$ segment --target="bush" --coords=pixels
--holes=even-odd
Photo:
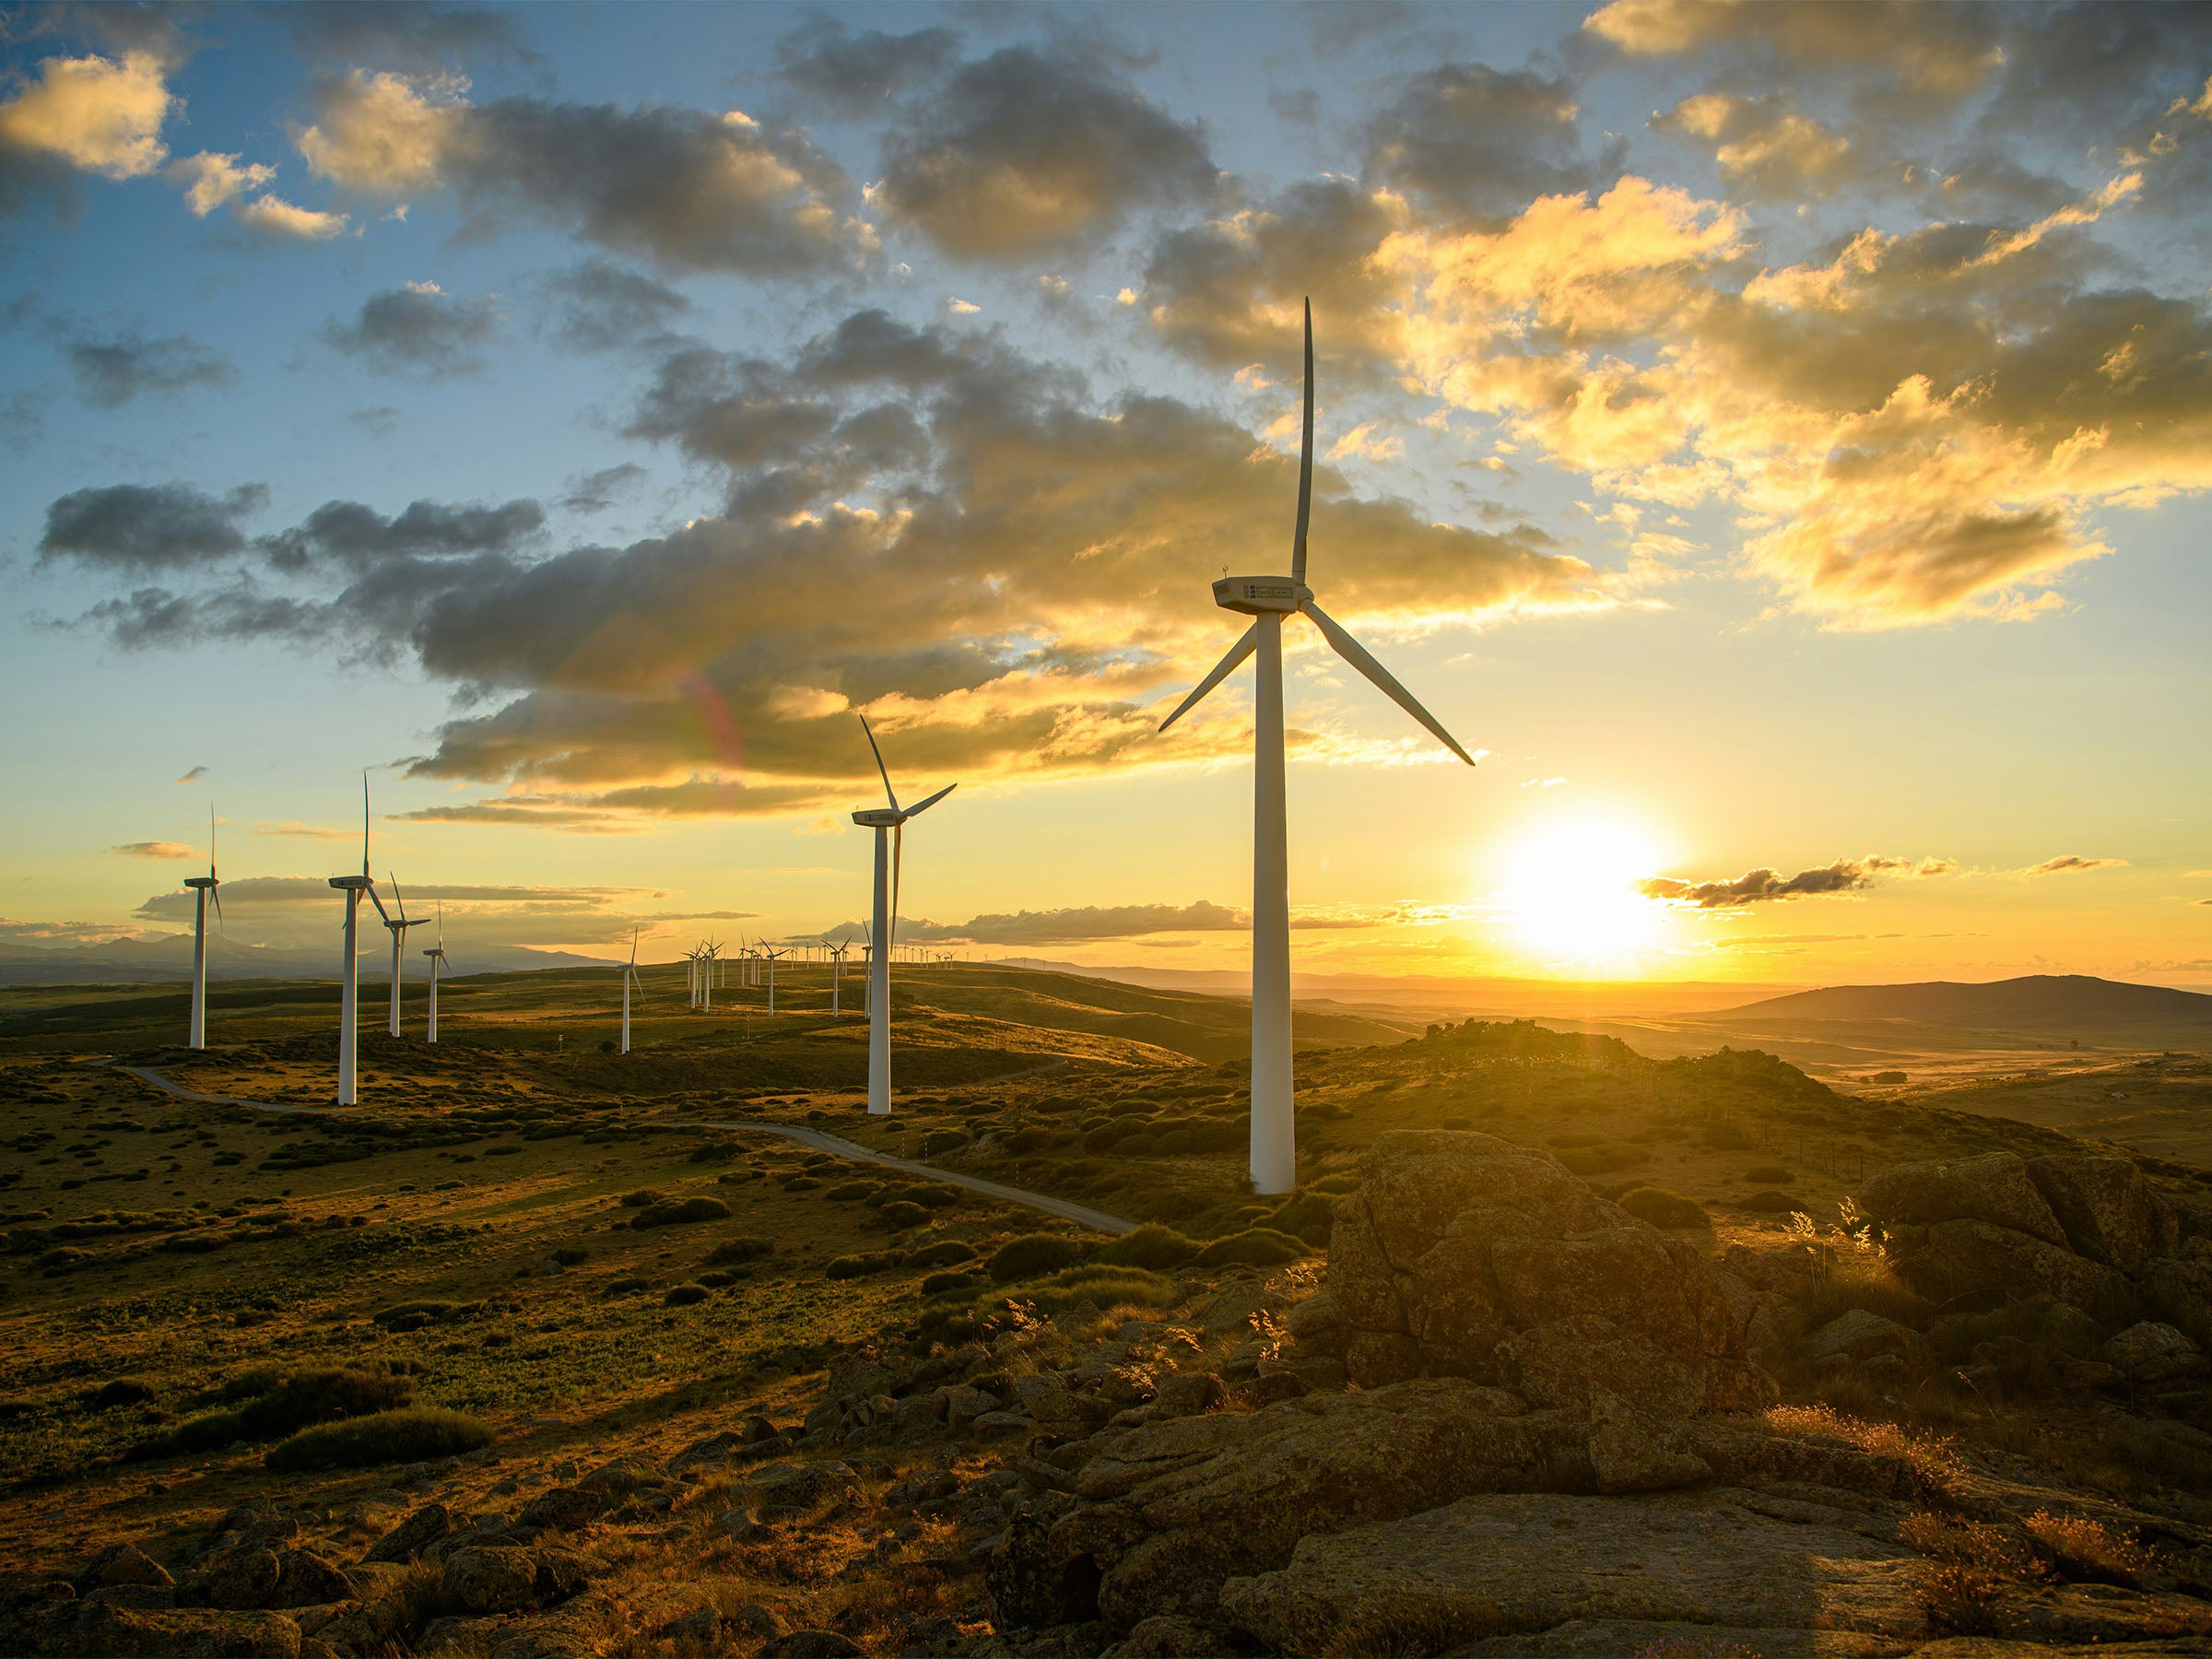
[[[660,1202],[663,1194],[653,1189],[641,1189],[622,1195],[618,1202],[621,1206],[642,1208]]]
[[[1039,1283],[1024,1285],[1015,1298],[999,1297],[994,1300],[1001,1305],[1012,1299],[1030,1304],[1040,1313],[1058,1312],[1088,1301],[1102,1310],[1121,1305],[1165,1307],[1178,1300],[1181,1293],[1172,1280],[1139,1268],[1085,1265],[1062,1271]]]
[[[492,1441],[492,1430],[474,1418],[443,1409],[415,1408],[384,1412],[305,1430],[269,1451],[263,1462],[271,1471],[296,1472],[428,1461],[479,1449]]]
[[[921,1285],[922,1293],[926,1296],[965,1288],[977,1282],[980,1276],[970,1269],[932,1273],[925,1277]]]
[[[1090,1247],[1075,1240],[1056,1234],[1029,1234],[1017,1237],[1001,1247],[991,1258],[987,1269],[994,1283],[1006,1284],[1056,1272],[1086,1258],[1090,1253]]]
[[[693,1305],[707,1300],[711,1293],[709,1288],[697,1282],[688,1282],[670,1288],[663,1297],[663,1305],[671,1307]]]
[[[665,1225],[691,1223],[728,1218],[733,1213],[729,1206],[722,1200],[701,1195],[680,1200],[667,1200],[646,1206],[632,1221],[633,1227],[641,1229]]]
[[[925,1134],[920,1145],[924,1157],[931,1157],[967,1145],[971,1137],[966,1132],[953,1129],[937,1129]]]
[[[1175,1230],[1158,1223],[1146,1224],[1100,1248],[1095,1258],[1103,1263],[1158,1271],[1170,1270],[1188,1263],[1199,1251],[1199,1244]]]
[[[313,1424],[388,1411],[407,1405],[416,1387],[412,1377],[400,1372],[335,1368],[287,1373],[258,1367],[226,1385],[222,1397],[247,1402],[234,1409],[219,1410],[190,1418],[162,1435],[132,1450],[130,1459],[204,1453],[243,1441],[275,1440]]]
[[[1253,1228],[1215,1241],[1200,1250],[1194,1259],[1199,1266],[1235,1265],[1273,1266],[1301,1258],[1307,1252],[1301,1241],[1269,1228]]]
[[[103,1411],[121,1406],[144,1403],[154,1398],[154,1390],[134,1378],[120,1378],[107,1382],[88,1396],[87,1404],[95,1411]]]
[[[700,1272],[693,1282],[713,1288],[722,1288],[737,1282],[740,1276],[732,1272],[721,1270]]]
[[[1617,1201],[1621,1210],[1661,1230],[1710,1227],[1710,1218],[1703,1206],[1695,1200],[1662,1187],[1640,1186],[1626,1193]]]
[[[930,1212],[920,1204],[901,1200],[882,1206],[879,1212],[886,1225],[895,1230],[903,1230],[921,1225],[929,1219]]]
[[[589,1253],[582,1248],[560,1248],[552,1253],[552,1260],[564,1266],[577,1265],[588,1259]]]
[[[848,1280],[887,1270],[896,1264],[888,1254],[842,1255],[830,1261],[825,1269],[826,1277],[834,1280]]]
[[[847,1202],[864,1199],[873,1196],[879,1189],[877,1183],[865,1181],[853,1181],[830,1188],[824,1194],[824,1198],[838,1202]]]
[[[977,1253],[973,1245],[959,1239],[942,1239],[932,1241],[911,1253],[908,1258],[908,1265],[929,1268],[946,1267],[973,1260]]]
[[[2140,1587],[2145,1577],[2160,1568],[2157,1555],[2136,1539],[2089,1517],[2057,1517],[2046,1510],[2040,1510],[2027,1517],[2023,1526],[2039,1549],[2067,1580],[2110,1583],[2130,1588]]]
[[[745,1263],[774,1253],[775,1246],[771,1241],[755,1236],[747,1235],[725,1241],[716,1245],[706,1257],[706,1264],[713,1265]]]
[[[1294,1197],[1277,1208],[1269,1218],[1270,1225],[1315,1248],[1326,1248],[1334,1222],[1335,1202],[1328,1195],[1305,1192]]]
[[[602,1292],[603,1296],[610,1298],[635,1293],[648,1288],[648,1282],[644,1277],[627,1277],[616,1279],[608,1283]]]

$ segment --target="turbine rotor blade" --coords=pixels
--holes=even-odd
[[[406,923],[406,915],[404,903],[404,895],[396,879],[394,873],[388,871],[388,877],[394,889],[395,900],[399,907],[399,912],[402,923]]]
[[[1291,572],[1293,582],[1302,584],[1306,580],[1308,535],[1312,492],[1314,417],[1314,373],[1311,299],[1305,301],[1303,377],[1303,416],[1300,481]]]
[[[1241,665],[1255,650],[1259,625],[1255,620],[1216,666],[1163,722],[1158,729],[1163,733]]]
[[[864,713],[860,717],[885,786],[888,802],[894,811],[900,810],[896,797],[888,780],[888,771],[868,724]]]
[[[1465,763],[1474,767],[1475,760],[1448,732],[1364,647],[1316,606],[1309,602],[1300,608],[1318,626],[1334,650]]]
[[[209,895],[214,902],[218,921],[218,930],[227,938],[227,928],[225,928],[222,909],[219,898],[219,884],[215,884],[211,881]]]
[[[364,770],[363,782],[364,813],[362,876],[367,878],[371,874],[369,851],[370,838],[370,795],[368,772]]]
[[[903,809],[901,818],[909,818],[921,813],[950,794],[957,787],[957,783],[947,786],[924,799],[913,806]]]
[[[209,877],[211,881],[216,877],[217,830],[217,822],[214,810],[211,804],[209,807],[210,826],[210,853]]]

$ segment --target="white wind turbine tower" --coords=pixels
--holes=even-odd
[[[1306,576],[1313,444],[1314,385],[1311,304],[1305,308],[1303,410],[1300,469],[1290,573],[1287,576],[1225,577],[1212,585],[1217,605],[1254,618],[1248,630],[1159,727],[1163,732],[1255,653],[1255,811],[1253,917],[1251,1127],[1250,1174],[1258,1194],[1287,1194],[1296,1185],[1281,644],[1284,617],[1301,613],[1314,622],[1331,648],[1470,767],[1475,760],[1381,664],[1316,605]]]
[[[830,963],[830,985],[832,995],[832,1013],[834,1018],[841,1014],[841,982],[849,941],[841,941],[833,946],[824,945]]]
[[[366,891],[381,916],[386,915],[375,892],[369,865],[370,805],[368,777],[364,772],[364,822],[362,868],[359,875],[330,877],[329,885],[347,893],[344,935],[337,1104],[347,1107],[356,1103],[358,1034],[358,909],[360,897]]]
[[[389,1034],[395,1039],[402,1035],[402,972],[404,962],[404,941],[406,931],[414,925],[421,924],[423,919],[409,920],[405,912],[404,897],[394,876],[389,870],[400,912],[396,920],[386,914],[382,923],[392,934],[392,981],[390,996]]]
[[[630,1028],[632,987],[634,983],[641,996],[641,983],[636,971],[637,931],[633,929],[632,948],[629,961],[623,970],[622,989],[622,1006],[619,1053],[625,1054],[630,1052]]]
[[[436,944],[421,952],[428,960],[429,979],[427,1017],[426,1043],[433,1045],[437,1042],[437,1004],[440,972],[446,965],[446,955],[442,944],[442,913],[441,901],[437,908]]]
[[[775,979],[775,964],[788,950],[769,950],[763,943],[759,951],[759,959],[765,963],[766,1013],[772,1016],[774,1012]]]
[[[210,898],[214,902],[219,924],[221,921],[218,882],[216,872],[216,817],[210,805],[210,865],[206,877],[186,878],[184,886],[196,890],[194,961],[187,1046],[197,1051],[206,1047],[206,919]]]
[[[853,822],[875,830],[874,888],[874,939],[887,945],[895,939],[899,866],[904,823],[950,794],[957,784],[950,784],[911,807],[901,808],[888,782],[888,771],[864,714],[862,724],[886,788],[888,807],[853,811]],[[889,1041],[888,949],[873,949],[869,965],[869,1071],[868,1112],[887,1116],[890,1111],[889,1080]]]

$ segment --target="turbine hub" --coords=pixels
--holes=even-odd
[[[1212,583],[1215,603],[1224,608],[1245,615],[1296,613],[1302,603],[1314,597],[1312,589],[1284,574],[1239,577],[1226,577]]]

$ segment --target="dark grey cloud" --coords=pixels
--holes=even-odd
[[[1162,933],[1235,931],[1250,926],[1247,912],[1203,900],[1187,905],[1151,904],[981,914],[962,924],[900,919],[898,931],[900,940],[913,942],[961,942],[1000,945],[1038,945],[1139,936]],[[857,923],[847,925],[857,934]]]
[[[1626,143],[1618,139],[1597,159],[1584,154],[1573,83],[1526,69],[1501,71],[1478,63],[1449,63],[1418,73],[1406,81],[1396,98],[1366,124],[1363,133],[1368,180],[1409,191],[1433,210],[1449,215],[1516,213],[1538,195],[1583,191],[1608,180],[1619,171]]]
[[[535,61],[536,54],[526,46],[517,13],[473,6],[437,5],[426,0],[304,0],[276,8],[287,24],[293,49],[309,62],[427,70],[479,58]]]
[[[545,279],[544,288],[550,304],[550,325],[556,339],[584,350],[618,350],[663,335],[692,308],[683,294],[647,276],[602,259],[592,259]]]
[[[647,476],[646,468],[635,463],[622,463],[587,475],[576,480],[571,490],[557,503],[565,510],[580,513],[594,513],[607,510],[618,497],[636,488]]]
[[[1983,130],[2007,149],[2024,129],[2049,135],[2054,128],[2072,137],[2096,142],[2155,119],[2177,98],[2199,96],[2212,69],[2212,7],[2202,4],[2116,6],[2096,1],[1995,8],[2010,26],[2003,34],[2003,72],[1980,120]]]
[[[194,386],[224,386],[237,380],[237,371],[229,358],[184,334],[157,338],[129,334],[104,340],[80,338],[67,345],[66,353],[82,400],[101,408],[117,408],[142,395],[177,393]]]
[[[487,364],[480,348],[497,336],[500,325],[497,301],[488,297],[463,300],[448,295],[434,283],[413,283],[371,295],[353,322],[328,321],[321,336],[336,350],[361,359],[379,372],[440,380],[479,372]]]
[[[863,116],[878,110],[896,95],[938,77],[948,67],[959,49],[960,36],[954,30],[934,27],[899,35],[876,29],[855,31],[839,18],[815,17],[782,38],[776,46],[781,76],[794,90],[846,117]]]
[[[1869,887],[1878,875],[1900,873],[1936,877],[1956,873],[1958,865],[1948,859],[1928,859],[1916,865],[1911,860],[1871,855],[1862,859],[1840,859],[1826,866],[1806,870],[1786,877],[1772,868],[1756,868],[1735,878],[1695,882],[1665,877],[1649,877],[1637,885],[1645,897],[1699,909],[1725,909],[1802,897],[1847,893]]]
[[[448,558],[514,551],[544,526],[545,515],[538,502],[522,498],[498,506],[445,504],[419,500],[390,518],[358,501],[331,501],[314,511],[300,525],[260,539],[258,547],[276,569],[295,573],[322,559],[359,572],[393,559]]]
[[[218,499],[182,482],[153,486],[123,485],[81,488],[51,502],[40,545],[40,564],[67,559],[90,567],[145,572],[185,570],[229,559],[244,551],[248,543],[239,523],[266,506],[269,491],[261,484],[242,485]]]
[[[1199,126],[1175,120],[1097,59],[1014,46],[964,66],[888,143],[877,201],[893,218],[923,233],[948,254],[971,260],[1017,260],[1084,246],[1145,206],[1204,198],[1219,179]]]

